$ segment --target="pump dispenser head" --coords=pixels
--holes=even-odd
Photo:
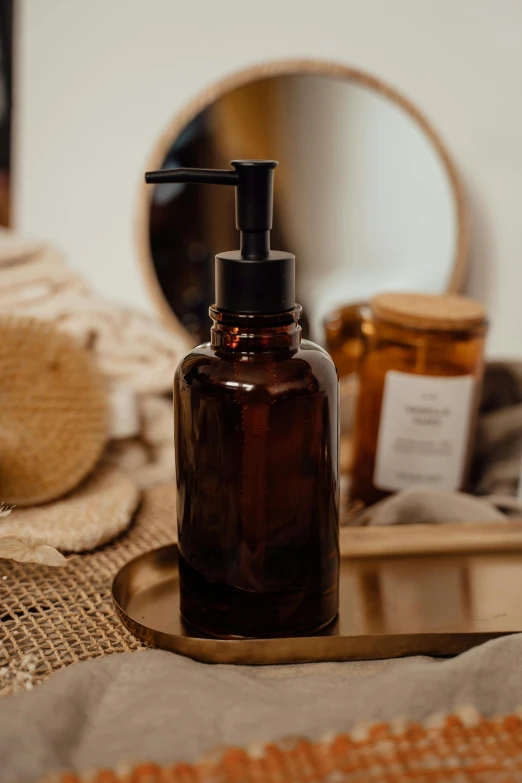
[[[185,168],[148,172],[145,177],[147,183],[155,184],[170,183],[194,183],[232,185],[236,187],[236,226],[241,233],[240,251],[223,252],[216,255],[216,305],[218,309],[247,314],[283,312],[295,308],[295,257],[291,254],[270,250],[270,231],[272,227],[274,170],[278,162],[266,160],[232,160],[233,170],[193,169]]]

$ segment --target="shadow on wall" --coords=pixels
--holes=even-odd
[[[483,196],[478,189],[471,189],[466,181],[467,200],[470,222],[470,246],[468,272],[468,279],[466,283],[466,290],[469,295],[481,300],[486,307],[486,311],[490,310],[496,297],[495,274],[491,261],[494,257],[494,241],[490,219],[490,212]]]

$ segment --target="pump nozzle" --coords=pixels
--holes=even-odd
[[[174,183],[190,183],[232,185],[236,187],[236,225],[241,234],[240,253],[224,253],[216,255],[216,304],[224,303],[223,308],[245,312],[275,312],[292,308],[295,304],[294,293],[294,256],[289,253],[270,253],[270,233],[273,217],[273,190],[274,170],[279,163],[271,160],[237,160],[230,162],[235,170],[191,169],[185,168],[148,172],[145,176],[146,182],[151,184]],[[258,262],[257,267],[248,269],[237,265],[237,261]],[[264,290],[271,284],[271,290]]]
[[[266,257],[270,249],[269,232],[272,227],[273,203],[273,187],[274,169],[279,164],[275,161],[263,160],[238,160],[230,162],[235,170],[191,169],[178,169],[149,172],[145,175],[146,182],[151,184],[172,183],[190,183],[232,185],[236,186],[236,225],[241,234],[241,254],[244,258],[254,260]]]
[[[236,171],[228,170],[178,168],[178,169],[154,171],[146,173],[145,177],[146,183],[150,184],[173,183],[195,183],[208,184],[239,185],[239,176]]]

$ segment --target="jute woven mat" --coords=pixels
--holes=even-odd
[[[149,763],[79,775],[71,773],[44,778],[46,783],[366,783],[462,783],[469,780],[478,783],[515,783],[522,780],[522,721],[516,714],[486,719],[467,707],[466,714],[443,716],[420,723],[404,723],[400,725],[382,723],[367,727],[360,725],[349,733],[327,737],[315,742],[302,738],[288,739],[244,749],[230,748],[212,753],[195,764],[179,763],[169,767]]]
[[[146,492],[135,520],[127,532],[112,543],[90,554],[74,557],[64,569],[0,560],[0,696],[30,688],[57,670],[76,662],[115,653],[138,649],[143,646],[123,627],[114,610],[111,595],[111,583],[118,569],[131,559],[144,551],[173,541],[176,535],[174,486],[169,484],[157,487]]]

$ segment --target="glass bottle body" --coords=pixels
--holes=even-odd
[[[298,321],[300,309],[274,316],[249,316],[210,310],[214,323],[211,342],[194,349],[181,363],[175,375],[175,432],[181,609],[184,620],[204,633],[216,636],[269,637],[312,633],[330,623],[337,614],[339,566],[338,521],[338,384],[336,370],[328,354],[312,343],[301,341]]]
[[[390,371],[439,379],[464,377],[474,379],[474,388],[470,408],[465,414],[468,418],[466,456],[460,484],[456,489],[465,488],[468,473],[474,427],[477,411],[479,387],[483,371],[483,354],[486,324],[460,330],[439,330],[417,329],[388,322],[377,317],[366,307],[361,327],[362,353],[358,366],[360,384],[354,424],[353,466],[350,494],[351,500],[368,506],[386,497],[391,491],[378,486],[375,475],[384,392],[387,375]]]

